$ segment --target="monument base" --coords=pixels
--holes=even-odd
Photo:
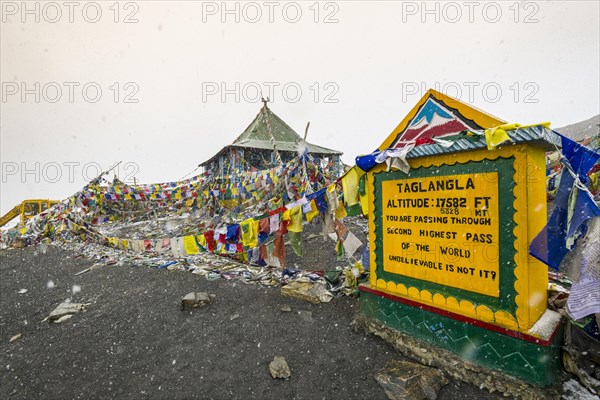
[[[396,347],[401,353],[414,358],[425,364],[441,368],[454,377],[486,388],[523,398],[552,398],[557,392],[555,386],[560,383],[559,375],[561,371],[560,354],[563,337],[559,314],[548,310],[541,325],[532,330],[536,335],[526,334],[439,309],[432,305],[419,303],[371,287],[368,283],[358,286],[361,292],[360,305],[360,315],[355,321],[355,326],[381,336]],[[424,341],[433,346],[424,349]]]

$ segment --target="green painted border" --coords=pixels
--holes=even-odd
[[[387,172],[383,171],[373,174],[374,180],[375,206],[374,212],[375,232],[375,240],[376,274],[377,278],[402,284],[408,287],[415,287],[421,290],[425,289],[431,292],[455,297],[459,300],[467,300],[473,302],[475,306],[480,305],[486,305],[495,311],[502,310],[515,316],[517,308],[515,299],[517,295],[514,285],[515,279],[514,272],[516,265],[514,258],[516,253],[514,229],[516,225],[514,218],[515,211],[514,204],[515,198],[514,191],[515,157],[501,157],[493,160],[485,159],[477,162],[473,161],[448,165],[422,167],[411,169],[409,175],[399,171]],[[390,180],[401,180],[425,177],[481,173],[498,171],[499,217],[499,297],[489,296],[465,290],[405,276],[384,271],[382,253],[383,249],[382,242],[382,212],[377,211],[383,209],[382,202],[382,182]]]
[[[550,386],[559,382],[559,374],[561,370],[561,346],[563,342],[563,326],[556,327],[558,331],[551,340],[550,345],[542,345],[533,343],[450,318],[445,316],[362,291],[360,301],[360,312],[362,316],[382,322],[389,327],[452,352],[464,359],[491,369],[498,370],[509,375],[538,386]]]

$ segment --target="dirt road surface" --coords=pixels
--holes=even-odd
[[[358,307],[358,299],[345,297],[334,299],[328,304],[315,305],[282,297],[278,289],[245,284],[235,280],[208,281],[203,277],[180,271],[173,272],[138,266],[104,266],[81,275],[74,275],[93,264],[77,254],[49,246],[44,253],[36,247],[0,251],[0,399],[229,399],[386,399],[386,395],[372,376],[389,360],[403,358],[379,338],[354,332],[349,326]],[[440,399],[498,399],[505,398],[468,384],[451,381],[439,394]],[[56,306],[68,298],[77,303],[90,303],[86,310],[59,324],[43,321]],[[195,290],[216,294],[210,305],[190,312],[180,311],[180,301],[184,295]],[[267,366],[274,356],[284,356],[293,374],[288,380],[272,379]],[[291,306],[291,313],[280,310],[285,305]],[[9,340],[20,333],[19,339]]]

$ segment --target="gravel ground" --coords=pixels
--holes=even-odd
[[[385,394],[372,376],[390,359],[403,359],[391,347],[378,338],[353,332],[349,326],[358,306],[358,299],[343,297],[326,304],[315,305],[282,297],[277,289],[224,280],[210,281],[190,273],[135,267],[104,266],[78,276],[74,275],[93,264],[76,254],[49,246],[44,254],[35,247],[0,251],[0,399],[92,399],[169,399],[202,398],[277,399],[286,398],[309,399],[386,399]],[[500,395],[488,393],[474,386],[453,381],[440,391],[439,399],[502,399]],[[86,310],[59,324],[42,321],[56,306],[68,298],[75,302],[91,303]],[[189,313],[180,311],[180,300],[187,292],[204,291],[216,294],[212,304]],[[272,380],[267,367],[274,356],[285,356],[292,373],[288,380]],[[291,306],[292,312],[280,311],[283,305]],[[10,344],[9,339],[20,333],[21,337]],[[55,287],[47,288],[51,280]]]

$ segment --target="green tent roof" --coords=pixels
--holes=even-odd
[[[273,150],[267,122],[271,129],[277,150],[280,151],[296,151],[298,142],[302,140],[301,136],[297,133],[288,125],[265,105],[250,124],[230,145],[226,146],[208,160],[199,165],[204,166],[209,164],[216,158],[222,154],[231,147],[268,150]],[[309,152],[314,154],[329,155],[341,155],[343,152],[308,143]],[[266,121],[263,113],[266,112]]]

